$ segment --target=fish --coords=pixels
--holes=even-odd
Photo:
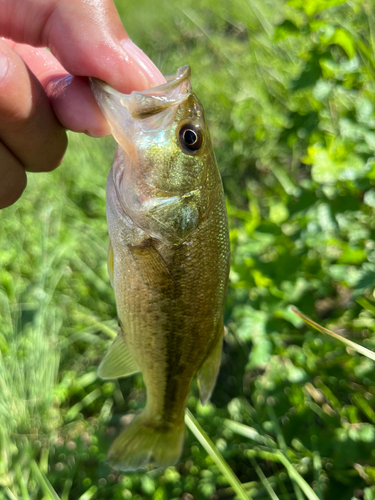
[[[148,464],[158,467],[167,467],[175,464],[181,455],[185,433],[184,412],[193,379],[197,376],[201,404],[208,402],[214,388],[221,361],[224,328],[223,315],[230,261],[228,222],[223,188],[203,108],[191,87],[189,66],[184,66],[174,75],[166,77],[166,83],[148,90],[123,95],[99,80],[91,79],[92,90],[118,144],[113,165],[108,175],[106,206],[109,237],[108,272],[115,295],[120,331],[98,368],[98,375],[103,379],[115,379],[142,372],[147,394],[146,406],[112,443],[108,454],[109,463],[116,469],[127,471],[143,468]]]

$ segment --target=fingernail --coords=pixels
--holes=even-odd
[[[84,131],[85,134],[93,138],[101,138],[110,135],[110,131],[108,130],[103,131],[102,133],[97,133],[99,132],[93,131],[88,129]]]
[[[56,99],[60,99],[64,98],[65,91],[68,86],[72,83],[74,77],[71,75],[65,75],[65,76],[51,80],[46,87],[45,90],[49,98]]]
[[[9,65],[9,60],[7,56],[3,53],[0,53],[0,80],[5,77],[8,71]]]
[[[127,54],[140,68],[143,74],[147,79],[151,87],[159,85],[164,84],[166,81],[164,77],[159,70],[155,65],[144,52],[129,39],[121,40],[121,43]]]

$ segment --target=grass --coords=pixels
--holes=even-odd
[[[241,500],[251,500],[251,496],[247,494],[240,482],[231,469],[225,461],[220,453],[207,435],[189,410],[187,408],[185,416],[185,421],[188,427],[198,440],[205,450],[214,461],[219,469],[221,471],[236,494]]]
[[[143,408],[145,396],[141,375],[113,382],[97,379],[96,368],[117,332],[115,302],[106,271],[107,235],[105,216],[105,181],[114,153],[114,142],[69,134],[70,144],[63,166],[51,174],[30,175],[26,193],[16,205],[0,212],[0,500],[85,499],[215,500],[224,498],[369,500],[375,497],[375,377],[372,357],[353,355],[359,349],[374,356],[375,205],[373,148],[375,125],[373,75],[374,67],[371,6],[355,1],[264,2],[250,1],[185,3],[159,2],[157,18],[151,12],[149,0],[118,5],[130,35],[168,75],[187,62],[192,66],[192,85],[205,106],[227,196],[232,252],[230,283],[225,312],[226,335],[221,370],[211,403],[201,407],[195,384],[188,401],[187,424],[193,432],[187,433],[183,454],[177,467],[126,474],[111,470],[105,459],[109,444],[123,425],[123,415]],[[301,318],[326,335],[315,335]],[[297,317],[290,308],[293,303],[303,316]]]
[[[323,327],[299,311],[292,307],[292,311],[299,317],[308,325],[321,333],[328,335],[333,338],[337,340],[346,346],[359,353],[374,361],[375,361],[375,353],[364,347],[328,329]]]

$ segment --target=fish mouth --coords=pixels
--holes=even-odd
[[[147,128],[151,129],[159,126],[157,120],[153,121],[152,116],[162,115],[169,112],[168,108],[172,109],[185,101],[192,93],[190,79],[190,67],[187,65],[180,68],[175,74],[166,77],[166,83],[153,88],[141,91],[134,91],[129,94],[123,94],[117,91],[104,82],[94,78],[90,78],[90,84],[95,98],[103,114],[111,128],[111,132],[117,142],[126,153],[130,155],[134,153],[134,149],[131,137],[134,132],[136,126],[140,125],[143,129]]]
[[[104,82],[94,78],[89,78],[91,87],[95,97],[99,105],[111,125],[111,115],[110,111],[119,106],[127,109],[133,119],[142,119],[160,112],[185,100],[191,92],[191,88],[190,77],[191,73],[190,66],[186,65],[178,69],[175,74],[166,76],[166,83],[160,85],[152,88],[141,91],[134,91],[129,94],[123,94],[117,91]]]
[[[183,84],[187,84],[184,89],[180,88],[180,92],[185,93],[189,93],[191,90],[190,78],[191,74],[191,70],[189,65],[185,65],[177,70],[175,74],[164,76],[167,82],[153,88],[142,91],[133,91],[130,95],[134,94],[138,94],[145,97],[150,96],[154,97],[156,94],[160,93],[168,95],[172,91]]]

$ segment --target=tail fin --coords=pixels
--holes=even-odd
[[[144,467],[149,463],[157,467],[167,467],[175,464],[181,455],[183,445],[185,424],[183,418],[180,423],[172,424],[166,424],[162,422],[157,422],[145,409],[140,415],[135,418],[113,443],[109,451],[108,458],[111,465],[118,470],[127,471],[136,470]]]

